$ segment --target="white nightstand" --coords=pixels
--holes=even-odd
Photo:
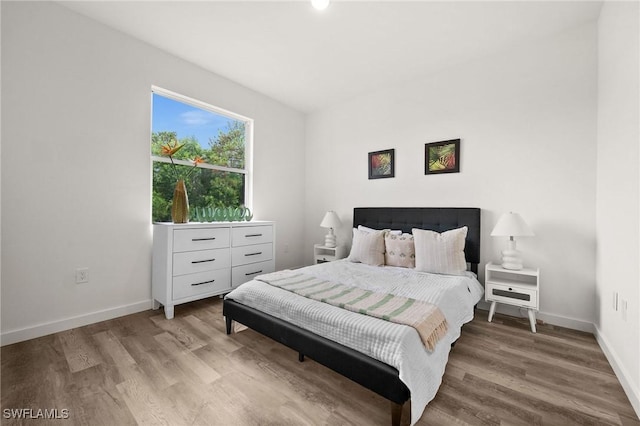
[[[486,265],[485,274],[485,300],[491,303],[488,319],[491,323],[495,312],[496,303],[502,303],[520,307],[527,309],[532,333],[536,333],[536,323],[535,312],[539,310],[539,269],[525,268],[521,270],[509,270],[501,267],[490,262]]]
[[[316,264],[333,261],[344,258],[346,255],[346,250],[345,246],[327,247],[321,244],[314,244],[314,260]]]

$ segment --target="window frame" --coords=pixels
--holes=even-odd
[[[150,141],[153,130],[153,95],[155,94],[201,109],[238,121],[242,121],[245,125],[245,149],[244,168],[237,168],[221,166],[207,163],[202,163],[197,166],[198,168],[237,173],[245,175],[244,180],[244,206],[253,210],[253,138],[254,120],[250,118],[224,109],[154,85],[151,88],[151,94]],[[152,177],[151,182],[153,186],[153,162],[171,163],[169,157],[153,155],[151,152],[151,169]],[[193,166],[192,162],[185,160],[173,159],[174,164],[189,166]],[[152,186],[151,191],[153,194],[153,188]]]

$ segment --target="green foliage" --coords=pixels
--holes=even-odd
[[[440,170],[451,169],[455,168],[455,144],[445,144],[447,145],[435,146],[429,148],[429,170],[435,171]]]
[[[245,138],[244,123],[236,122],[224,132],[219,132],[218,137],[209,139],[209,149],[205,149],[192,137],[188,137],[178,140],[176,132],[153,132],[151,143],[151,151],[153,155],[162,156],[161,146],[173,141],[185,146],[173,155],[173,159],[189,160],[199,156],[204,157],[209,164],[237,168],[244,168]],[[244,204],[245,182],[245,175],[240,173],[226,172],[198,167],[185,182],[189,199],[190,209],[196,206],[229,207],[238,207]],[[153,222],[166,221],[171,221],[171,207],[176,180],[171,163],[153,162],[153,171],[152,218]],[[192,166],[175,165],[179,175],[184,176]]]
[[[207,158],[210,164],[235,168],[244,168],[245,152],[245,127],[244,123],[237,121],[229,125],[226,132],[220,131],[216,139],[210,139],[209,144],[210,147]]]

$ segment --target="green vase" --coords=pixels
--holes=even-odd
[[[171,214],[173,223],[189,223],[189,209],[188,198],[185,184],[184,180],[181,179],[177,181],[174,191],[172,207]]]

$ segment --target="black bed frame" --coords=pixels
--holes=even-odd
[[[400,425],[403,404],[410,399],[410,393],[405,384],[401,381],[395,368],[361,353],[272,316],[229,299],[225,299],[223,305],[223,314],[226,320],[226,333],[231,334],[232,322],[236,321],[299,352],[299,361],[303,361],[305,355],[391,401],[392,425]],[[360,225],[375,229],[390,229],[411,232],[412,228],[427,229],[442,232],[463,226],[469,227],[465,247],[466,260],[471,266],[471,270],[477,273],[480,256],[480,208],[377,208],[354,208],[353,227]]]

